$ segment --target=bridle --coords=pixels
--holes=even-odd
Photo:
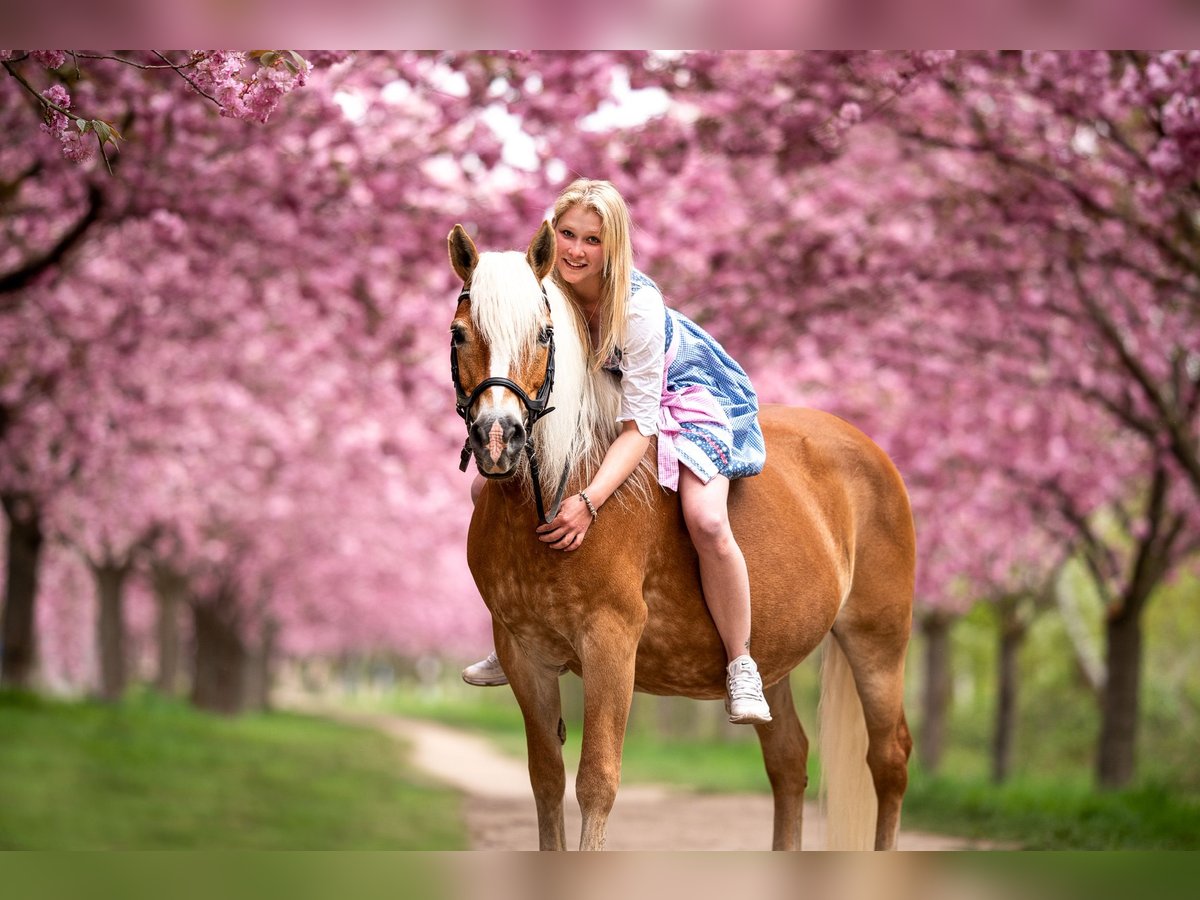
[[[466,423],[467,435],[460,457],[460,471],[466,471],[471,454],[470,441],[474,420],[470,416],[470,409],[485,390],[492,387],[500,387],[513,392],[525,407],[524,423],[526,432],[525,450],[529,460],[531,478],[540,524],[546,524],[556,517],[564,495],[570,467],[565,464],[550,513],[546,514],[542,495],[539,465],[533,438],[533,426],[542,417],[553,411],[555,407],[546,407],[553,385],[555,366],[555,352],[552,326],[547,326],[548,338],[548,352],[545,377],[535,397],[531,399],[523,388],[509,378],[495,376],[483,379],[468,396],[462,384],[459,369],[457,347],[452,335],[450,352],[451,374],[456,393],[456,410]],[[470,297],[470,290],[465,284],[457,299],[457,304]],[[550,307],[545,285],[539,284],[548,313]],[[505,475],[491,475],[480,472],[487,478],[495,479],[509,477]]]

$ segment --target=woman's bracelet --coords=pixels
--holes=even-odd
[[[584,502],[594,522],[596,520],[598,513],[597,509],[584,491],[580,491],[578,495]]]

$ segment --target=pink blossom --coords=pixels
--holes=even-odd
[[[62,50],[35,50],[30,52],[32,57],[42,65],[49,69],[57,69],[65,63],[67,54]]]
[[[53,136],[60,142],[64,157],[76,162],[83,162],[93,157],[96,149],[95,136],[88,134],[82,134],[68,116],[54,108],[47,108],[44,121],[41,127],[44,132]],[[71,98],[65,87],[56,83],[41,94],[62,109],[69,109],[71,105]]]

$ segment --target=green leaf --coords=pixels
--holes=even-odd
[[[99,120],[92,120],[90,124],[102,143],[112,143],[115,147],[118,140],[123,139],[119,132],[109,123]]]

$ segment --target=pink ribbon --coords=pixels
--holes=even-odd
[[[664,373],[658,420],[658,479],[660,484],[672,490],[678,491],[679,473],[679,464],[675,441],[682,435],[681,421],[701,425],[710,424],[723,430],[729,429],[724,411],[708,391],[697,385],[689,385],[678,391],[672,391],[667,386],[667,373],[677,352],[678,334],[677,329],[672,336],[672,341],[664,356]]]

